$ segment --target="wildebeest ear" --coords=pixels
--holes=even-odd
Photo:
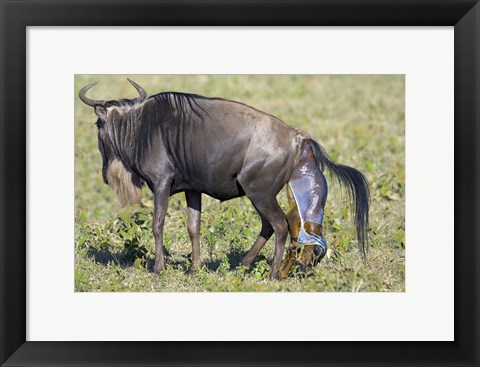
[[[105,119],[107,115],[107,110],[105,106],[101,105],[96,105],[94,106],[95,112],[100,118],[101,118]]]

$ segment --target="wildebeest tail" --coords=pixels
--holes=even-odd
[[[329,171],[338,181],[342,187],[346,189],[350,199],[355,208],[353,211],[353,217],[357,232],[359,249],[364,257],[366,255],[368,244],[367,232],[369,219],[369,188],[367,179],[361,172],[354,168],[344,165],[335,163],[318,143],[312,139],[307,140],[314,153],[316,160],[319,164],[321,170],[323,171],[326,167]]]

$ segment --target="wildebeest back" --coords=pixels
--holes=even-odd
[[[261,174],[272,179],[268,172],[275,172],[278,181],[285,184],[298,158],[295,153],[300,149],[292,149],[295,144],[300,144],[304,133],[299,136],[299,130],[285,124],[275,117],[238,102],[214,98],[208,98],[194,95],[167,93],[162,93],[147,99],[144,103],[138,122],[141,126],[138,139],[142,142],[138,146],[139,152],[138,156],[141,161],[136,165],[145,169],[155,169],[157,162],[166,160],[175,173],[172,193],[188,190],[202,192],[220,200],[227,200],[245,194],[236,179],[240,175],[256,175]]]

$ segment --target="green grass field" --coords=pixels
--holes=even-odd
[[[136,98],[137,93],[124,76],[75,76],[75,290],[81,292],[109,292],[258,291],[368,291],[400,292],[405,290],[405,200],[404,77],[379,75],[297,76],[209,76],[205,75],[179,76],[128,76],[141,85],[149,95],[164,91],[178,91],[236,100],[272,114],[289,124],[299,127],[315,137],[335,161],[355,167],[364,173],[370,182],[371,198],[368,262],[365,266],[358,250],[346,195],[327,173],[329,191],[324,222],[324,235],[329,246],[328,254],[315,269],[315,274],[307,278],[294,275],[283,281],[271,281],[266,277],[273,254],[274,240],[270,239],[249,271],[239,266],[241,258],[254,242],[260,230],[260,220],[248,199],[244,197],[221,203],[203,194],[201,242],[202,268],[190,273],[191,247],[186,227],[186,204],[183,192],[171,197],[165,227],[166,271],[159,275],[152,272],[154,244],[151,231],[152,195],[145,187],[143,206],[120,209],[115,193],[103,182],[101,175],[101,157],[98,151],[94,110],[78,100],[78,91],[91,81],[101,81],[87,94],[94,99]],[[283,189],[278,196],[281,206],[287,211],[286,193]]]

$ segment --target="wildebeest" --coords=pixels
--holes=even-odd
[[[322,222],[327,193],[327,183],[322,171],[327,168],[347,190],[354,205],[354,218],[360,251],[366,253],[369,201],[368,183],[364,175],[354,168],[335,163],[315,140],[305,132],[284,123],[276,117],[239,102],[218,98],[209,98],[198,95],[174,92],[164,92],[150,96],[136,83],[128,79],[140,94],[137,99],[95,100],[86,97],[86,92],[97,83],[92,83],[81,89],[79,96],[84,103],[93,107],[98,118],[98,145],[103,161],[102,173],[104,181],[116,191],[122,205],[138,202],[141,196],[140,189],[145,182],[154,195],[153,231],[155,240],[155,273],[164,270],[163,229],[169,196],[181,192],[185,192],[188,209],[187,227],[192,243],[192,262],[195,267],[200,262],[200,217],[202,192],[221,201],[247,195],[260,216],[262,228],[253,246],[240,263],[249,267],[269,238],[275,233],[276,240],[273,260],[269,276],[273,278],[285,277],[293,263],[298,249],[302,246],[308,246],[306,265],[312,266],[326,254],[327,245],[322,233]],[[275,197],[287,183],[291,210],[286,217]],[[282,265],[282,259],[289,230],[291,235],[292,245]]]

